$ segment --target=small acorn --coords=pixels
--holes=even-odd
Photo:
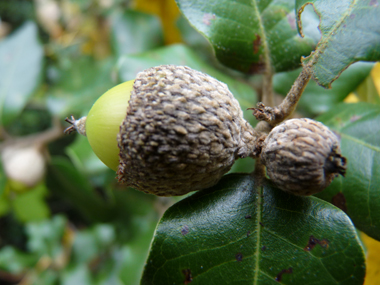
[[[267,167],[267,174],[277,187],[287,192],[297,195],[311,195],[319,192],[326,188],[336,176],[345,174],[347,160],[341,154],[338,138],[330,129],[321,123],[310,119],[303,118],[288,120],[277,126],[270,132],[264,142],[260,156],[262,163]]]
[[[256,134],[254,130],[244,119],[239,103],[228,89],[227,85],[205,74],[185,66],[163,65],[139,72],[135,80],[123,83],[109,90],[97,100],[87,116],[78,120],[66,120],[74,125],[65,131],[77,130],[80,134],[87,135],[90,144],[96,154],[106,165],[115,170],[119,181],[138,190],[160,196],[175,196],[210,187],[216,184],[231,167],[236,159],[254,155]]]

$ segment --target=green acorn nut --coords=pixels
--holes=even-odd
[[[311,195],[319,192],[326,188],[336,176],[345,174],[346,166],[346,159],[341,155],[339,143],[337,136],[327,127],[321,123],[310,119],[303,118],[288,120],[273,128],[265,140],[260,156],[262,163],[266,166],[268,175],[278,188],[295,195]]]
[[[238,102],[228,89],[227,85],[205,74],[185,66],[163,65],[139,72],[135,80],[117,86],[107,92],[95,103],[86,119],[76,120],[67,120],[74,125],[67,129],[67,133],[74,129],[87,136],[91,146],[99,158],[112,169],[117,170],[117,177],[120,182],[144,192],[162,196],[175,196],[210,187],[216,184],[231,167],[236,159],[253,155],[256,137],[254,130],[244,119]]]

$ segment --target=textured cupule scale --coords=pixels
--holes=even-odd
[[[152,68],[139,73],[136,78],[127,111],[127,115],[120,128],[118,139],[120,151],[120,162],[118,172],[118,180],[128,185],[142,191],[162,196],[182,195],[189,192],[206,188],[216,184],[223,174],[230,169],[236,158],[250,155],[254,146],[253,128],[243,119],[241,109],[237,101],[230,92],[226,85],[207,75],[183,66],[166,65]]]
[[[330,166],[334,163],[339,164],[337,160],[342,160],[341,164],[345,164],[345,159],[341,157],[338,138],[334,133],[321,123],[310,119],[302,118],[304,119],[294,119],[286,121],[273,129],[265,140],[261,155],[262,160],[267,169],[267,173],[279,188],[285,191],[290,192],[296,195],[310,195],[319,192],[329,185],[334,178],[338,175],[338,170]]]

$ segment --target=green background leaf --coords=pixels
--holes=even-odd
[[[253,176],[241,174],[232,174],[224,177],[216,186],[199,192],[181,201],[170,208],[165,214],[158,225],[142,280],[142,284],[188,284],[191,272],[192,284],[278,284],[277,280],[287,284],[363,284],[365,271],[363,251],[351,221],[344,213],[335,207],[314,197],[298,197],[290,195],[272,187],[267,180],[261,186]],[[309,249],[311,236],[319,240]]]
[[[51,113],[63,118],[73,114],[85,115],[94,103],[102,94],[115,85],[115,82],[112,77],[112,69],[115,63],[112,57],[102,61],[96,61],[90,57],[82,57],[79,59],[73,58],[67,59],[65,65],[61,67],[58,72],[60,73],[58,82],[48,91],[47,105]]]
[[[337,133],[340,139],[342,154],[347,158],[348,162],[347,170],[345,178],[338,178],[326,189],[317,196],[336,205],[347,212],[356,227],[375,239],[380,240],[380,189],[379,191],[380,180],[380,106],[366,103],[359,103],[355,104],[341,104],[330,111],[317,118]]]
[[[125,54],[131,54],[143,52],[163,45],[163,37],[161,25],[159,19],[155,16],[131,10],[128,10],[123,13],[118,12],[111,16],[111,27],[112,45],[118,57]]]
[[[299,21],[300,13],[305,5],[312,4],[320,19],[320,29],[322,37],[316,48],[316,51],[302,61],[304,65],[311,61],[313,64],[313,77],[316,82],[324,87],[329,88],[332,81],[338,78],[342,71],[351,64],[357,61],[376,61],[380,59],[380,23],[379,19],[380,11],[380,7],[377,0],[364,0],[360,1],[348,0],[337,1],[309,0],[296,0],[296,11],[298,11],[298,21]],[[299,27],[301,27],[301,23],[299,22]]]
[[[50,215],[50,211],[44,199],[47,195],[47,191],[46,187],[42,182],[40,184],[24,193],[18,194],[13,197],[10,197],[11,201],[11,205],[16,217],[22,222],[33,222],[40,221],[49,217]]]
[[[265,64],[265,60],[269,59],[271,64],[277,72],[293,69],[299,66],[301,56],[310,54],[315,45],[313,38],[300,38],[297,33],[294,10],[294,1],[282,0],[251,1],[247,0],[238,1],[234,0],[203,1],[199,0],[176,0],[178,6],[189,22],[207,38],[213,46],[217,58],[225,65],[243,72],[254,73],[262,71]]]
[[[7,125],[13,121],[27,104],[29,98],[40,84],[43,67],[43,48],[38,38],[37,27],[34,22],[27,22],[12,34],[0,42],[0,124]]]

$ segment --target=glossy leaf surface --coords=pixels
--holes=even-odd
[[[267,60],[277,72],[293,69],[299,66],[301,56],[309,55],[315,45],[314,39],[308,38],[301,39],[297,33],[294,10],[294,1],[282,0],[266,0],[262,1],[256,0],[215,0],[211,1],[193,0],[177,0],[179,8],[192,25],[204,35],[211,43],[220,62],[229,67],[248,73],[262,72]]]
[[[380,171],[380,106],[366,103],[358,103],[356,104],[342,104],[325,114],[317,118],[337,133],[340,139],[342,153],[348,160],[348,166],[345,178],[339,177],[325,190],[318,195],[321,198],[334,204],[342,209],[350,216],[356,227],[375,239],[380,240]]]
[[[177,203],[166,212],[158,225],[142,280],[142,284],[193,284],[279,284],[348,284],[362,284],[364,279],[364,255],[354,228],[349,218],[341,211],[332,205],[314,197],[298,197],[287,194],[275,188],[267,180],[261,184],[252,176],[245,174],[226,175],[216,186],[199,192]]]
[[[376,61],[380,59],[380,6],[378,0],[364,0],[360,1],[352,0],[334,1],[312,0],[296,0],[296,5],[298,25],[300,31],[302,34],[302,24],[299,18],[302,11],[306,5],[312,4],[316,12],[320,18],[320,23],[319,27],[322,34],[322,37],[317,46],[315,51],[308,57],[303,60],[303,65],[312,62],[313,79],[322,86],[329,88],[332,82],[338,78],[343,70],[356,61]]]

